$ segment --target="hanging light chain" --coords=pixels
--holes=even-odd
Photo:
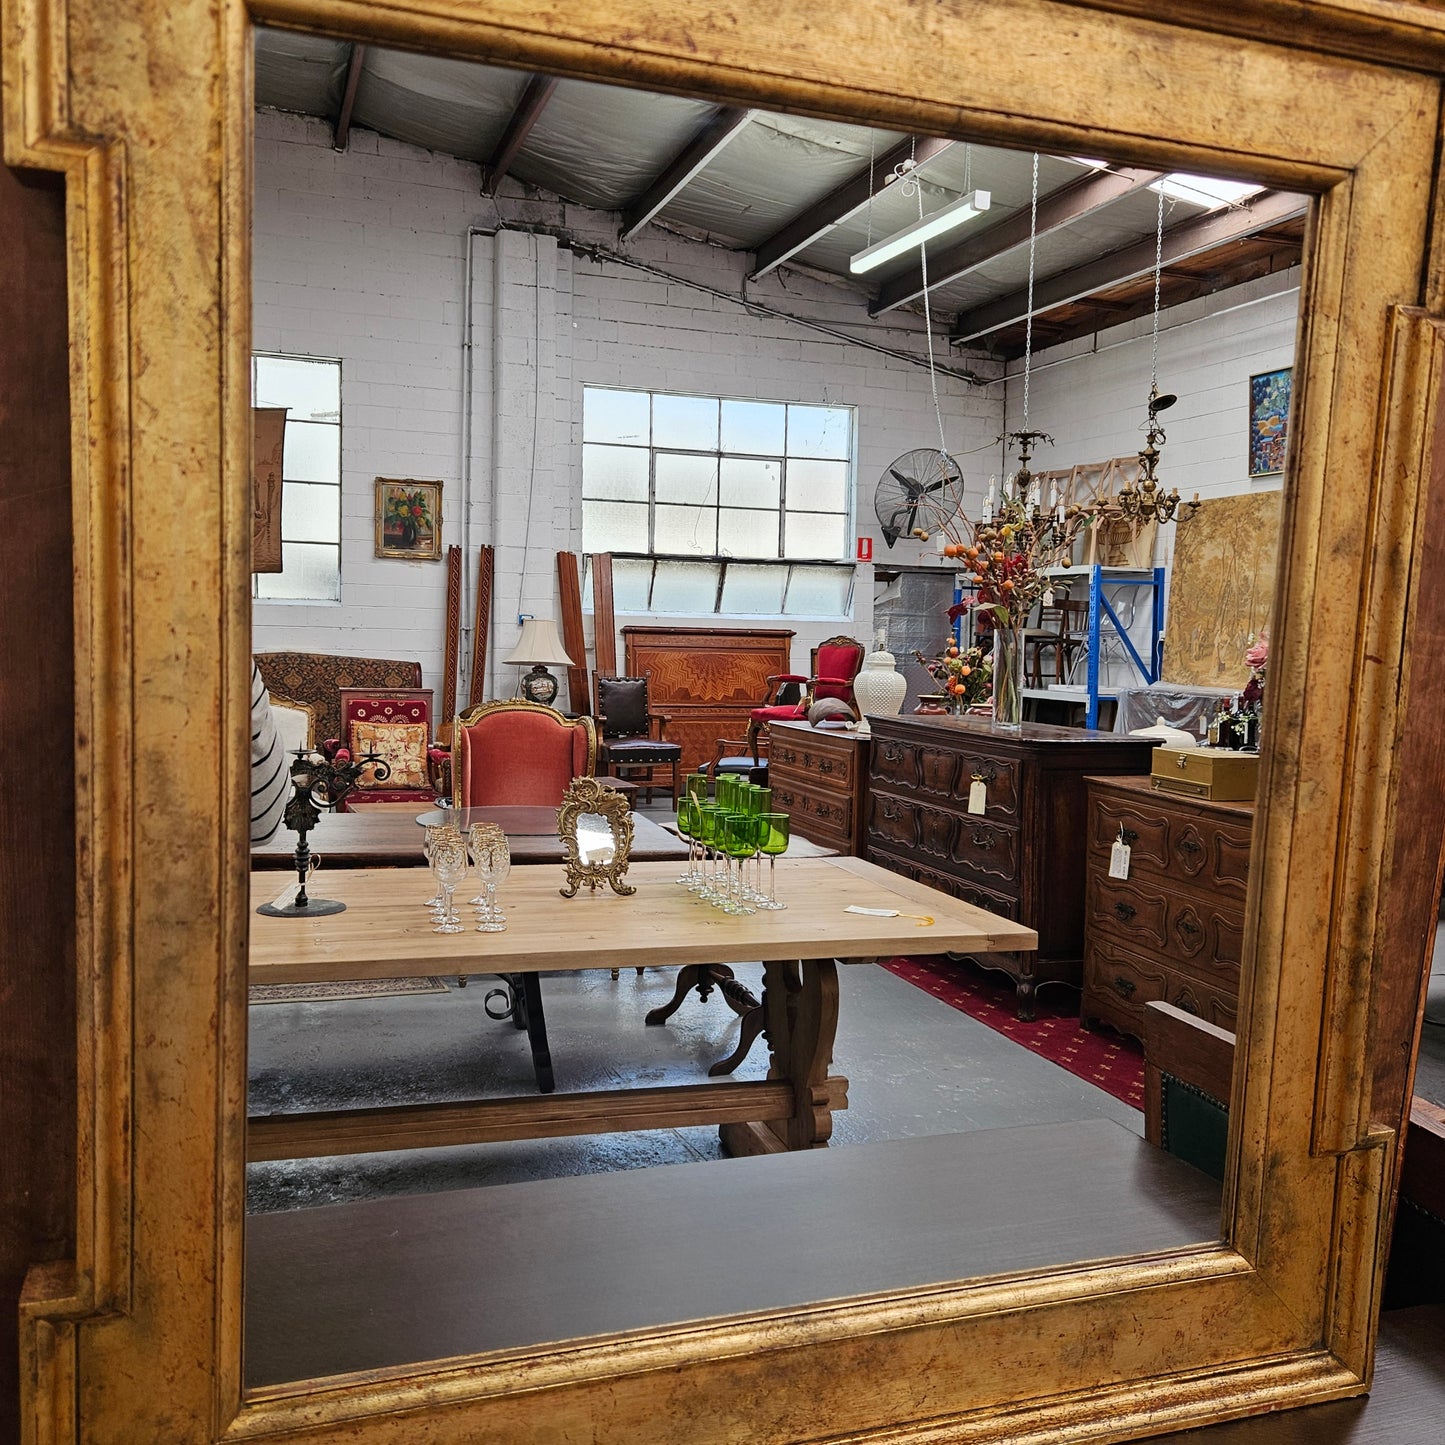
[[[1151,395],[1157,391],[1159,320],[1162,272],[1162,243],[1165,195],[1161,187],[1158,192],[1158,205],[1156,227],[1156,249],[1154,283],[1152,339],[1151,348]]]
[[[920,243],[919,249],[929,376],[936,422],[938,429],[940,450],[943,455],[951,460],[946,441],[937,384],[934,355],[926,244]],[[916,186],[919,220],[923,218],[922,184]]]
[[[1034,304],[1035,260],[1037,225],[1039,157],[1035,151],[1032,162],[1031,211],[1028,262],[1028,268],[1023,409],[1023,430],[1028,431],[1029,419],[1032,339]]]

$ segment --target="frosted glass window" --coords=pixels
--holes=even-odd
[[[650,426],[650,395],[645,392],[633,392],[590,387],[584,389],[583,438],[585,442],[626,443],[645,447],[651,445]]]
[[[656,500],[660,503],[686,503],[696,505],[715,505],[717,500],[718,459],[714,456],[697,456],[657,451],[655,455]],[[666,551],[659,542],[653,550]]]
[[[845,517],[818,513],[799,513],[789,512],[785,515],[784,530],[784,556],[792,558],[824,558],[835,559],[843,555],[845,523]]]
[[[751,558],[776,558],[778,554],[778,516],[776,511],[750,510],[724,508],[720,513],[718,533],[719,551],[723,556]]]
[[[783,454],[785,449],[787,407],[781,404],[724,400],[722,404],[721,425],[721,450],[727,452],[757,454],[776,456]]]
[[[654,551],[663,554],[676,554],[712,557],[718,554],[718,515],[715,507],[707,507],[667,505],[660,502],[656,509],[654,528]]]
[[[720,459],[720,501],[727,506],[778,508],[781,498],[782,465],[778,460],[726,457]]]
[[[848,613],[852,580],[852,569],[843,567],[794,567],[790,574],[783,616],[843,616]]]
[[[332,359],[258,355],[252,358],[252,401],[256,407],[282,408],[287,414],[284,434],[281,509],[282,573],[258,575],[253,578],[253,594],[257,599],[336,601],[340,598],[341,424],[341,362]]]
[[[583,497],[646,503],[648,499],[650,453],[647,449],[612,445],[585,444],[583,448]]]
[[[288,481],[329,483],[334,486],[340,482],[340,430],[336,425],[294,421],[288,414],[285,432],[283,458],[283,479]]]
[[[340,363],[332,360],[267,356],[257,356],[255,360],[254,394],[253,405],[263,408],[285,407],[288,411],[288,421],[307,421],[339,424],[341,416],[340,383]]]
[[[788,569],[777,564],[758,566],[732,563],[727,567],[720,610],[727,614],[777,617],[782,614],[784,590]]]
[[[615,559],[613,565],[614,609],[619,612],[646,612],[649,607],[653,563],[649,560]]]
[[[652,446],[716,452],[719,444],[719,399],[654,393]]]
[[[588,549],[594,551],[648,552],[648,506],[644,503],[619,502],[606,500],[583,500],[583,527]]]
[[[786,504],[789,511],[812,511],[847,514],[849,470],[846,462],[790,459],[787,464]]]
[[[278,574],[257,574],[257,597],[264,599],[338,601],[340,596],[337,546],[283,541],[283,571]]]
[[[851,455],[852,431],[850,409],[841,408],[789,405],[788,413],[787,455],[794,457],[815,457],[847,460]]]
[[[304,483],[291,483],[283,487],[282,506],[282,538],[299,542],[319,542],[340,543],[340,527],[337,487]]]
[[[658,560],[653,581],[651,606],[653,611],[689,614],[712,613],[716,610],[719,568],[716,564],[681,563]]]

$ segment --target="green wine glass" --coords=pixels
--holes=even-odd
[[[776,857],[787,850],[789,843],[789,815],[781,812],[767,812],[760,817],[763,828],[760,846],[761,852],[769,858],[769,889],[767,898],[759,903],[759,907],[770,910],[781,910],[788,906],[776,900],[775,881],[775,871]]]
[[[725,905],[725,911],[737,915],[752,914],[755,910],[744,898],[742,874],[744,860],[753,853],[755,840],[754,818],[750,815],[742,812],[733,812],[726,815],[726,825],[724,837],[724,847],[730,861],[735,860],[737,864],[735,878],[733,869],[729,867],[730,891],[729,903]]]

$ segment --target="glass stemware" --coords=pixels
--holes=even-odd
[[[697,836],[702,847],[701,869],[696,889],[699,896],[707,901],[717,901],[719,896],[714,886],[714,880],[709,870],[709,849],[716,841],[720,811],[714,804],[698,804]]]
[[[498,830],[495,836],[489,836],[483,845],[478,870],[483,880],[486,894],[485,907],[479,910],[477,932],[500,932],[506,929],[506,917],[496,900],[496,890],[510,873],[510,853],[505,835]]]
[[[446,840],[434,845],[432,859],[437,879],[442,888],[443,902],[439,920],[432,930],[438,933],[457,933],[463,931],[459,917],[452,907],[452,896],[457,886],[465,879],[467,868],[467,852],[459,837],[454,841]]]
[[[698,877],[694,865],[696,841],[695,836],[697,821],[697,801],[689,792],[679,799],[677,808],[676,825],[679,834],[689,842],[686,871],[675,880],[680,886],[692,887]]]
[[[732,812],[727,814],[723,841],[728,860],[729,896],[723,911],[736,915],[751,914],[756,910],[745,900],[742,875],[744,860],[753,852],[753,817],[745,812]],[[730,865],[735,859],[737,866],[735,871]]]
[[[505,834],[499,825],[493,822],[478,822],[471,825],[468,830],[467,841],[472,860],[479,870],[479,883],[482,883],[482,889],[477,896],[467,901],[471,906],[484,910],[489,907],[485,889],[485,885],[480,872],[482,865],[480,855],[490,842],[496,839],[505,840]]]
[[[460,835],[453,825],[444,823],[425,826],[422,849],[430,868],[434,893],[423,905],[436,915],[444,903],[443,891],[436,875],[435,852],[443,843],[455,840],[460,842]]]
[[[760,852],[769,857],[769,885],[767,898],[759,902],[758,907],[770,910],[781,910],[788,906],[776,900],[775,881],[775,869],[776,857],[786,851],[789,843],[789,815],[781,812],[770,812],[760,815]]]

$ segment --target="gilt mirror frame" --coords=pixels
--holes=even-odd
[[[1438,725],[1421,737],[1430,673],[1441,668],[1441,606],[1419,588],[1445,532],[1435,450],[1445,272],[1435,194],[1445,15],[1411,0],[1332,0],[1305,37],[1295,4],[1150,0],[865,0],[710,6],[679,0],[255,0],[3,0],[5,160],[66,175],[75,553],[79,1073],[77,1255],[32,1273],[21,1315],[26,1424],[30,1441],[437,1441],[459,1439],[653,1440],[658,1419],[688,1419],[691,1440],[1111,1440],[1359,1390],[1367,1374],[1420,958],[1411,954],[1439,863],[1439,820],[1412,826],[1400,797],[1440,778]],[[1225,1199],[1225,1245],[568,1344],[242,1395],[241,1359],[245,1098],[249,615],[251,32],[254,21],[764,107],[1257,180],[1316,193],[1304,274],[1271,679]],[[213,794],[173,786],[177,740],[231,738]]]

